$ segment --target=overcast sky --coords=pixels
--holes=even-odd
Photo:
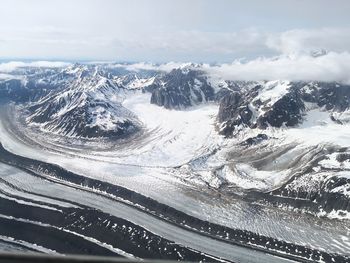
[[[245,0],[82,0],[0,0],[0,59],[81,60],[138,61],[160,62],[171,61],[216,62],[231,62],[239,58],[254,59],[258,57],[270,57],[282,54],[302,54],[317,50],[324,49],[338,53],[350,51],[350,0]]]

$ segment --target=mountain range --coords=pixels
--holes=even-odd
[[[15,104],[17,118],[25,129],[33,130],[47,137],[69,138],[74,146],[74,139],[106,143],[115,142],[148,144],[154,148],[153,143],[145,134],[164,136],[160,131],[165,131],[168,124],[176,122],[171,116],[177,113],[180,119],[189,116],[192,112],[212,104],[217,110],[209,125],[215,134],[200,145],[202,151],[191,156],[184,162],[170,166],[179,177],[191,174],[183,180],[240,195],[259,203],[283,207],[320,216],[350,218],[350,149],[348,131],[350,116],[350,85],[333,82],[274,80],[252,81],[227,80],[218,76],[213,76],[196,64],[185,65],[168,71],[156,70],[133,70],[111,64],[75,64],[65,68],[18,68],[0,81],[0,91],[1,97]],[[158,111],[170,116],[161,120],[163,125],[151,129],[138,112],[129,107],[127,102],[136,96],[146,96],[143,113],[149,107],[158,107]],[[196,129],[195,124],[199,119],[189,118],[176,136],[172,137],[171,147],[178,147],[180,156],[183,148],[190,146],[192,142],[176,140],[188,129]],[[162,115],[151,115],[149,119],[158,119]],[[215,142],[211,147],[208,141]],[[198,135],[204,131],[197,130]]]

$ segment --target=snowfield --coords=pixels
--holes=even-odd
[[[215,130],[215,121],[218,109],[217,105],[208,103],[193,107],[185,111],[169,110],[149,103],[150,99],[150,94],[137,94],[129,97],[123,102],[123,106],[135,113],[143,124],[147,135],[144,140],[136,143],[137,145],[129,153],[127,149],[122,155],[128,155],[124,158],[117,155],[117,159],[121,162],[143,165],[153,164],[154,166],[173,167],[182,165],[187,163],[192,159],[201,156],[216,147],[223,142],[223,137],[217,134]]]
[[[303,122],[296,128],[287,128],[247,129],[231,139],[225,138],[217,133],[216,120],[218,105],[214,103],[205,103],[182,110],[170,110],[149,103],[151,94],[135,91],[123,92],[123,96],[119,96],[119,103],[137,117],[142,126],[143,132],[129,141],[117,143],[115,147],[104,146],[104,142],[93,144],[88,151],[79,149],[79,144],[76,148],[74,143],[68,145],[58,137],[47,138],[47,135],[34,134],[30,129],[22,128],[23,133],[27,133],[29,138],[37,144],[49,151],[95,161],[145,169],[156,169],[165,168],[168,175],[200,184],[208,184],[214,188],[218,188],[226,182],[242,189],[258,189],[264,191],[274,189],[289,179],[295,171],[288,166],[291,160],[297,160],[314,152],[312,148],[330,145],[341,147],[350,147],[350,133],[345,132],[349,124],[340,125],[333,122],[329,113],[318,109],[311,104],[307,105],[308,109]],[[272,139],[261,143],[265,146],[257,148],[255,153],[247,151],[240,145],[245,141],[262,133]],[[289,82],[270,82],[267,86],[267,93],[277,88],[279,96],[288,89]],[[265,156],[268,160],[268,164],[258,167],[251,163],[255,160],[244,158],[253,154]],[[92,123],[100,123],[102,127],[114,126],[104,114],[101,118],[98,113]],[[323,161],[324,165],[343,166],[348,164],[339,164],[335,158]],[[271,155],[267,157],[270,151],[281,151],[282,148],[288,149],[275,156]],[[96,173],[101,171],[99,164]],[[130,173],[123,170],[121,174]],[[242,149],[241,153],[236,151]],[[6,140],[3,140],[6,147]]]
[[[269,191],[277,188],[289,179],[296,170],[308,165],[315,153],[326,145],[334,145],[338,147],[350,146],[350,134],[346,132],[349,124],[339,125],[330,120],[329,114],[310,105],[302,124],[294,128],[247,129],[231,139],[218,134],[216,122],[219,107],[217,103],[207,102],[182,110],[171,110],[150,104],[150,93],[143,93],[139,90],[123,91],[117,102],[137,117],[143,129],[130,140],[111,141],[99,140],[83,140],[79,138],[64,138],[60,136],[37,133],[30,127],[25,127],[12,118],[16,112],[13,105],[9,108],[1,108],[0,129],[0,140],[6,149],[15,154],[59,165],[75,173],[128,188],[195,217],[234,228],[243,229],[295,243],[333,252],[348,254],[350,245],[347,234],[350,230],[348,225],[325,218],[316,220],[307,214],[297,214],[285,207],[278,209],[245,202],[230,195],[232,188],[236,194],[250,189]],[[289,86],[288,82],[271,82],[266,92],[273,90],[277,97],[283,96]],[[340,164],[335,156],[330,155],[328,160],[324,160],[319,164],[325,167],[348,167],[348,161]],[[244,146],[245,141],[262,133],[270,138],[252,147]],[[99,108],[93,109],[97,113],[94,122],[108,128],[111,124],[108,115],[100,115]],[[341,218],[335,211],[331,214],[319,214],[334,218]],[[346,188],[340,187],[333,191],[348,193]],[[341,172],[336,176],[349,177],[348,172]],[[16,176],[13,183],[20,185]],[[102,94],[108,97],[110,93]],[[266,99],[261,93],[261,99]],[[21,187],[31,187],[25,184]]]
[[[153,167],[144,162],[145,166],[123,164],[112,162],[111,152],[105,155],[89,152],[89,156],[85,151],[78,153],[70,150],[70,154],[63,154],[52,149],[38,147],[38,144],[28,144],[27,140],[22,140],[13,133],[9,133],[7,123],[2,120],[0,124],[0,139],[6,149],[14,153],[31,158],[57,164],[69,170],[79,174],[125,187],[201,219],[235,228],[248,230],[303,245],[307,244],[312,247],[347,254],[350,243],[344,234],[350,229],[342,224],[324,219],[311,220],[309,215],[297,215],[293,212],[260,207],[240,200],[228,195],[220,194],[214,190],[185,183],[181,180],[184,176],[185,165],[178,169],[162,167]],[[11,182],[22,187],[37,191],[40,187],[24,180],[19,175],[8,177],[8,181],[13,178]],[[217,155],[212,161],[213,166],[219,162]],[[188,178],[193,178],[192,170]],[[198,169],[202,169],[206,167],[199,165]],[[139,96],[140,102],[145,98]],[[186,159],[176,159],[182,162]],[[295,216],[295,220],[289,220]],[[103,202],[100,207],[104,207]],[[78,199],[83,197],[74,197]],[[231,172],[227,171],[230,176]]]
[[[271,106],[280,99],[287,93],[290,86],[290,82],[286,80],[284,81],[278,80],[276,81],[269,81],[265,84],[263,89],[260,90],[258,96],[253,100],[255,101],[260,100],[263,102],[268,102],[266,106]]]

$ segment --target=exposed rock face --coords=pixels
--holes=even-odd
[[[205,76],[204,77],[200,71],[193,70],[173,69],[170,73],[163,75],[159,77],[152,87],[152,92],[151,103],[170,109],[180,109],[195,105],[202,102],[208,101],[212,101],[214,98],[214,90],[208,83]]]
[[[250,126],[250,120],[252,116],[252,113],[248,106],[249,105],[245,105],[245,99],[243,95],[237,92],[233,92],[222,99],[220,105],[218,116],[218,121],[225,124],[220,130],[221,134],[228,135],[232,134],[236,126],[243,124]]]
[[[313,82],[305,85],[301,88],[302,97],[305,101],[315,103],[320,107],[324,107],[327,110],[331,110],[335,111],[340,112],[344,111],[349,108],[350,102],[350,86],[337,83],[334,82],[332,83]]]
[[[55,104],[55,97],[42,103],[36,104],[28,108],[29,114],[26,121],[30,124],[38,124],[43,130],[56,133],[62,135],[77,137],[85,137],[89,138],[104,137],[124,137],[133,132],[138,131],[138,122],[136,117],[119,103],[112,103],[102,100],[97,100],[85,95],[83,92],[73,97],[74,101],[66,103],[63,98]]]
[[[269,138],[270,137],[265,134],[258,134],[257,136],[253,137],[251,137],[247,139],[242,143],[240,144],[243,146],[249,146],[256,145],[260,143],[265,140],[268,140]]]
[[[277,101],[275,103],[264,115],[260,116],[257,120],[257,127],[261,128],[265,128],[269,125],[273,127],[280,127],[284,124],[286,126],[294,126],[298,124],[302,118],[302,114],[305,109],[305,105],[301,99],[298,90],[293,90],[287,94]]]
[[[232,91],[221,100],[218,116],[218,121],[220,124],[220,133],[227,136],[231,135],[239,128],[243,127],[264,129],[268,127],[280,127],[284,126],[289,127],[296,126],[302,122],[304,113],[307,111],[306,103],[311,103],[322,110],[329,111],[330,117],[333,121],[341,124],[343,120],[348,121],[348,116],[342,113],[350,107],[350,86],[336,83],[314,83],[279,81],[270,81],[263,83],[258,83],[252,88],[241,91]]]
[[[26,120],[28,124],[39,127],[43,131],[56,133],[65,136],[90,138],[109,137],[125,137],[139,130],[141,124],[135,115],[125,108],[121,104],[127,93],[136,90],[151,91],[157,82],[154,76],[161,73],[154,71],[132,71],[111,67],[107,65],[87,65],[75,64],[64,68],[20,68],[11,73],[11,78],[0,80],[0,98],[19,103],[26,103]]]
[[[133,113],[122,106],[118,98],[122,93],[124,89],[115,84],[111,80],[95,72],[93,75],[83,67],[77,70],[77,77],[64,89],[48,95],[27,107],[28,116],[25,120],[31,125],[38,125],[42,130],[72,137],[96,138],[101,137],[125,137],[139,130],[141,124]]]
[[[282,187],[269,193],[272,196],[276,196],[278,201],[283,204],[283,200],[287,197],[289,198],[290,205],[300,209],[311,208],[311,212],[321,215],[323,215],[335,212],[334,216],[341,217],[346,216],[350,211],[350,200],[349,196],[350,192],[350,179],[342,176],[340,169],[320,167],[318,172],[315,171],[298,176],[293,177],[289,182]],[[295,202],[294,199],[310,201],[308,202]],[[314,207],[310,206],[310,204],[318,204]],[[279,200],[279,196],[283,196],[282,200]]]
[[[54,69],[48,70],[36,68],[37,69],[22,69],[22,71],[14,75],[12,79],[8,79],[0,80],[0,94],[1,98],[8,99],[17,102],[25,102],[31,100],[35,100],[47,94],[52,90],[57,89],[65,82],[69,81],[69,77],[61,74],[60,69]]]
[[[223,99],[228,96],[233,92],[237,92],[241,94],[244,94],[250,90],[251,90],[260,84],[258,82],[250,81],[232,81],[228,80],[222,81],[222,80],[217,83],[210,81],[210,85],[214,86],[214,88],[216,91],[214,99],[217,102],[219,102]]]
[[[228,158],[244,165],[238,164],[231,169],[234,176],[239,178],[238,182],[251,176],[256,180],[256,184],[260,183],[264,186],[267,180],[260,181],[260,174],[279,174],[280,178],[287,176],[272,188],[263,193],[262,191],[253,194],[257,198],[279,206],[291,207],[312,213],[319,216],[329,216],[341,218],[348,218],[350,213],[350,181],[348,176],[350,155],[347,143],[330,140],[339,133],[347,138],[344,132],[350,120],[349,116],[350,100],[350,85],[337,83],[269,81],[257,83],[251,88],[240,91],[232,91],[226,96],[222,98],[217,119],[220,125],[220,133],[227,136],[236,136],[237,140],[243,139]],[[317,134],[325,137],[311,147],[302,137],[309,138],[307,133],[315,130],[324,131]],[[292,135],[292,138],[280,136],[279,134]],[[293,134],[295,130],[299,135],[294,139]],[[271,127],[283,129],[267,129]],[[296,128],[291,130],[287,127]]]
[[[17,79],[9,79],[11,80],[7,80],[0,82],[0,98],[3,99],[9,99],[17,101],[23,101],[28,100],[31,94],[31,93],[29,89],[25,89],[24,90],[22,81],[21,81]]]

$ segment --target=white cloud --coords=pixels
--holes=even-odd
[[[17,69],[17,68],[26,67],[37,67],[52,68],[65,67],[69,65],[70,65],[70,63],[55,61],[40,61],[28,62],[14,61],[10,61],[12,62],[8,62],[0,63],[0,72],[11,72]]]
[[[228,80],[266,80],[283,79],[295,81],[303,80],[306,81],[336,81],[350,84],[350,52],[344,52],[340,53],[330,52],[328,54],[317,57],[313,57],[308,55],[283,56],[276,58],[261,58],[246,62],[236,61],[230,64],[223,64],[215,66],[204,65],[203,69],[214,76],[221,77]]]
[[[264,30],[255,28],[249,28],[228,32],[203,31],[195,30],[168,30],[160,28],[151,32],[140,32],[136,34],[122,34],[112,31],[106,35],[92,34],[84,32],[74,33],[71,29],[63,28],[46,27],[24,28],[20,29],[4,28],[0,27],[1,38],[0,43],[0,57],[6,58],[15,57],[45,59],[51,57],[67,60],[91,59],[95,60],[146,61],[164,62],[168,61],[227,62],[243,57],[251,59],[263,56],[275,56],[281,54],[304,54],[323,49],[336,52],[350,52],[350,28],[334,28],[300,29],[269,33]]]
[[[262,58],[254,59],[249,61],[237,60],[232,63],[228,63],[214,65],[204,64],[183,63],[171,62],[159,65],[148,63],[122,64],[112,64],[111,67],[122,67],[132,71],[145,70],[156,70],[168,72],[175,68],[191,67],[203,70],[213,77],[228,80],[242,80],[249,81],[272,80],[279,79],[295,81],[321,81],[330,82],[335,81],[350,84],[350,52],[328,52],[330,53],[315,57],[309,54],[282,55],[274,58]]]
[[[337,0],[337,4],[331,4],[326,0],[297,1],[293,0],[253,0],[249,1],[229,0],[214,1],[210,0],[146,0],[142,1],[134,0],[49,0],[2,0],[0,11],[0,58],[9,60],[14,58],[48,60],[91,60],[144,61],[161,62],[176,61],[217,62],[229,62],[241,57],[254,58],[261,56],[272,56],[304,50],[308,51],[321,48],[337,52],[350,51],[349,38],[350,24],[348,14],[350,2],[346,0]]]
[[[350,28],[320,28],[318,29],[298,29],[286,31],[278,34],[270,35],[266,42],[267,47],[274,49],[279,52],[284,54],[299,53],[309,53],[315,50],[319,50],[323,49],[336,52],[341,52],[350,51]]]
[[[200,69],[217,78],[228,80],[241,80],[252,81],[267,80],[282,79],[294,81],[324,81],[328,82],[335,81],[350,84],[350,52],[330,52],[322,56],[314,57],[308,54],[304,54],[284,55],[272,58],[262,58],[254,59],[249,61],[237,60],[232,63],[227,63],[214,65],[172,62],[161,64],[155,64],[143,62],[132,64],[105,64],[111,67],[121,67],[131,71],[148,70],[155,70],[169,72],[173,69],[186,67]],[[9,73],[14,70],[21,67],[64,67],[70,65],[70,63],[62,62],[43,61],[27,62],[20,62],[15,62],[0,63],[0,72],[5,73]]]

